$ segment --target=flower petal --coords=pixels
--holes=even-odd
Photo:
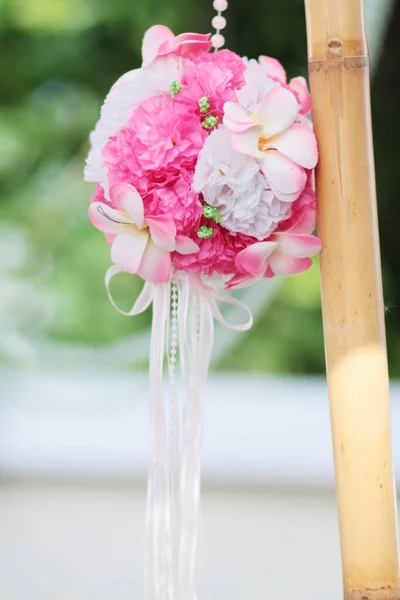
[[[290,89],[294,91],[296,95],[301,107],[300,114],[304,115],[308,115],[311,110],[311,96],[308,90],[307,82],[304,77],[299,76],[291,79],[289,83]]]
[[[274,190],[278,190],[284,194],[300,194],[306,183],[307,177],[304,169],[276,150],[269,150],[263,153],[264,159],[262,167],[262,171]]]
[[[149,240],[139,268],[138,273],[143,279],[156,283],[168,281],[171,269],[171,257],[170,253],[165,251],[158,247],[150,240]]]
[[[110,196],[112,201],[119,209],[124,211],[129,214],[134,224],[140,229],[142,229],[144,225],[144,212],[143,201],[139,193],[134,186],[127,183],[121,183],[110,188]]]
[[[176,251],[181,254],[185,255],[197,253],[200,249],[198,245],[190,238],[186,236],[181,235],[177,235],[175,239],[176,245]]]
[[[208,42],[210,39],[211,33],[205,34],[194,33],[190,32],[191,33],[186,33],[180,34],[176,36],[176,41],[177,45],[180,45],[184,43],[193,42]],[[210,45],[211,47],[211,43],[210,41]]]
[[[237,289],[247,287],[260,280],[260,276],[255,277],[248,275],[236,274],[230,278],[225,284],[225,290]]]
[[[280,87],[275,87],[267,93],[256,112],[255,117],[258,121],[263,123],[263,136],[268,138],[287,129],[294,123],[299,111],[299,105],[295,96],[290,90]]]
[[[170,252],[175,250],[176,227],[174,221],[169,217],[161,215],[157,216],[147,217],[146,220],[150,230],[151,238],[154,244],[164,251]]]
[[[322,244],[319,238],[315,236],[292,233],[288,233],[277,233],[272,236],[274,240],[278,242],[280,251],[290,256],[297,258],[302,258],[316,255],[321,251]]]
[[[297,258],[286,255],[279,252],[275,252],[271,257],[269,262],[269,266],[271,267],[273,272],[277,275],[286,276],[299,274],[309,269],[312,265],[312,260],[309,258]]]
[[[295,192],[290,194],[286,194],[282,192],[270,181],[269,180],[269,184],[273,193],[280,201],[293,203],[294,201],[298,200],[298,199],[302,192],[302,190],[299,190]]]
[[[111,245],[114,241],[117,236],[117,234],[105,234],[106,241]]]
[[[265,153],[259,150],[258,145],[259,137],[261,133],[261,127],[255,127],[241,133],[236,133],[232,134],[232,146],[236,151],[246,155],[250,156],[259,160],[263,160],[265,156]]]
[[[238,133],[246,131],[251,128],[257,126],[257,122],[250,118],[245,111],[236,104],[232,102],[226,102],[224,105],[224,113],[223,122],[225,126],[233,132]]]
[[[211,48],[212,44],[210,39],[211,34],[206,34],[187,33],[176,36],[175,41],[176,48],[180,50],[179,55],[183,56],[187,54],[201,50],[207,51]]]
[[[295,124],[286,131],[278,135],[270,142],[269,147],[274,148],[301,166],[308,169],[313,169],[316,165],[318,158],[318,153],[316,139],[313,131],[307,125],[299,124]]]
[[[278,245],[276,242],[258,242],[249,246],[237,254],[235,261],[235,265],[238,271],[254,276],[259,276],[263,274],[266,268],[267,259],[274,251]]]
[[[110,207],[106,204],[101,202],[93,202],[89,207],[88,211],[89,217],[93,225],[99,230],[107,234],[113,234],[120,232],[124,225],[130,222],[122,215],[120,211]]]
[[[167,27],[163,25],[155,25],[147,30],[144,36],[142,44],[142,50],[143,66],[147,66],[157,57],[159,48],[164,42],[174,40],[175,37],[172,31]]]
[[[277,59],[267,56],[259,56],[259,63],[267,68],[267,74],[268,76],[277,80],[282,83],[286,83],[286,79],[287,79],[285,70],[281,64]]]
[[[297,205],[291,216],[285,224],[285,227],[281,230],[290,233],[310,234],[314,231],[316,224],[316,206],[314,192],[306,189],[302,194],[301,199]]]
[[[133,227],[129,227],[117,235],[111,247],[111,257],[113,264],[125,272],[135,274],[138,272],[148,241],[148,233],[145,229],[144,231],[134,230]]]
[[[135,80],[139,73],[140,69],[134,69],[132,70],[127,72],[122,75],[113,85],[111,89],[112,90],[113,90],[122,83],[131,83]]]

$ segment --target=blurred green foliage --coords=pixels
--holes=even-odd
[[[114,0],[110,2],[89,0],[0,0],[0,82],[1,96],[0,119],[0,222],[4,237],[16,235],[26,243],[23,256],[3,265],[3,277],[18,278],[32,283],[21,304],[29,303],[36,292],[44,290],[46,298],[39,329],[37,317],[23,321],[23,328],[34,335],[42,334],[53,340],[97,345],[111,342],[149,326],[150,314],[132,320],[121,317],[110,307],[104,288],[104,274],[109,262],[109,249],[102,236],[88,224],[87,207],[93,188],[82,181],[84,159],[88,149],[88,135],[97,120],[102,100],[113,82],[124,72],[140,65],[140,45],[144,31],[154,23],[164,23],[176,31],[208,31],[214,11],[211,0],[196,2],[189,0]],[[324,370],[323,342],[319,295],[319,274],[317,266],[302,276],[286,280],[247,337],[237,335],[237,344],[222,360],[220,368],[258,372],[262,371],[320,373]],[[304,9],[302,0],[246,0],[232,0],[228,12],[227,47],[245,56],[273,55],[283,62],[290,76],[307,73]],[[131,277],[121,277],[113,288],[118,300],[127,307],[141,283]],[[398,354],[399,335],[390,337],[392,358]],[[2,358],[7,360],[7,351],[3,349]],[[397,375],[400,367],[391,369]]]

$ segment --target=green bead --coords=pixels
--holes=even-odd
[[[204,225],[200,227],[197,233],[198,237],[202,239],[208,239],[212,237],[213,233],[213,229],[210,227],[204,226]]]
[[[213,217],[212,217],[215,223],[218,224],[221,222],[221,216],[219,208],[215,207],[214,208],[214,212]]]
[[[207,129],[211,129],[215,127],[218,124],[219,118],[218,116],[209,115],[208,114],[202,122],[202,124],[203,128]]]
[[[206,218],[214,220],[215,223],[220,223],[221,221],[221,217],[219,208],[210,206],[206,204],[203,208],[203,213]]]
[[[177,94],[181,91],[182,87],[182,86],[179,82],[175,80],[170,85],[170,93],[173,100]]]
[[[204,96],[199,99],[198,104],[200,108],[200,112],[205,114],[206,113],[209,111],[210,106],[210,102],[208,97]]]
[[[211,219],[213,218],[214,212],[214,208],[211,206],[207,205],[203,207],[203,213],[206,218]]]

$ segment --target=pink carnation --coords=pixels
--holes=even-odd
[[[154,188],[144,200],[146,209],[153,214],[158,215],[166,215],[170,217],[174,220],[178,234],[189,235],[198,230],[202,214],[202,203],[199,195],[192,190],[192,176],[187,173],[183,172],[177,174],[164,184]]]
[[[187,107],[176,102],[168,95],[152,97],[144,101],[134,112],[129,122],[129,127],[132,132],[130,143],[142,168],[146,170],[163,168],[170,166],[177,168],[192,165],[202,147],[207,134],[198,116],[189,112]]]
[[[200,98],[207,97],[210,102],[209,113],[222,119],[224,102],[235,99],[235,91],[244,85],[244,76],[245,66],[241,58],[231,51],[225,50],[216,53],[200,52],[185,73],[182,80],[182,89],[175,98],[176,103],[186,105],[188,109],[200,115],[198,102]]]
[[[212,237],[208,239],[200,239],[196,236],[191,236],[200,248],[199,252],[194,255],[182,255],[174,254],[173,259],[175,268],[193,272],[201,272],[209,276],[215,273],[226,274],[231,274],[236,272],[235,261],[237,254],[248,246],[256,241],[255,239],[241,234],[231,235],[226,229],[216,226]],[[205,219],[201,224],[210,225]]]
[[[127,127],[121,131],[118,135],[111,138],[103,150],[103,154],[104,160],[103,164],[108,170],[108,175],[109,185],[112,186],[123,182],[128,183],[136,187],[143,197],[155,186],[166,183],[170,174],[167,170],[144,170],[141,165],[137,156],[136,150],[135,136],[131,128]],[[173,171],[172,175],[177,174]]]

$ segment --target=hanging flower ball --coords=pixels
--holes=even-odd
[[[229,6],[226,0],[214,0],[214,7],[218,12],[211,23],[217,32],[213,36],[191,33],[176,36],[166,27],[158,25],[147,30],[142,44],[143,66],[122,76],[111,89],[104,103],[99,121],[93,133],[85,171],[85,178],[98,184],[88,213],[93,223],[104,234],[111,247],[111,262],[120,270],[136,274],[151,282],[167,281],[173,273],[181,271],[208,276],[224,275],[228,289],[251,284],[261,278],[300,273],[311,266],[311,258],[321,249],[320,241],[312,234],[315,224],[315,197],[313,187],[313,171],[318,159],[317,145],[310,121],[305,116],[310,112],[310,97],[305,80],[299,76],[288,81],[281,63],[267,55],[248,62],[229,50],[221,50],[225,41],[220,32],[227,24],[221,13]]]

